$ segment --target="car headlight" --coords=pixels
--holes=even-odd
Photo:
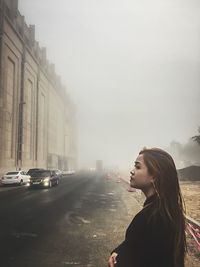
[[[44,182],[49,182],[50,178],[51,177],[46,177],[48,178],[44,178],[43,181]]]

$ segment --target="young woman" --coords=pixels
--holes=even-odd
[[[133,219],[126,231],[125,240],[116,248],[112,252],[108,262],[108,267],[184,267],[184,261],[186,249],[185,222],[182,199],[179,184],[176,168],[172,157],[166,152],[157,148],[148,149],[144,148],[136,159],[134,168],[131,172],[130,181],[130,186],[142,190],[146,197],[143,208]]]

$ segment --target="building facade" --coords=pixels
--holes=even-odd
[[[35,29],[34,25],[27,26],[23,17],[18,10],[18,0],[0,0],[0,174],[13,170],[34,168],[35,167],[67,169],[76,169],[77,154],[76,141],[76,110],[66,90],[61,84],[60,77],[56,75],[54,65],[49,63],[46,57],[46,48],[40,48],[38,43],[35,39]]]

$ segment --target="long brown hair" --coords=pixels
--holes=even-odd
[[[174,256],[173,254],[174,262],[174,267],[179,267],[185,266],[184,263],[185,254],[187,249],[186,245],[185,224],[185,217],[184,215],[185,211],[185,207],[183,201],[179,184],[178,176],[175,165],[174,161],[170,155],[165,151],[161,149],[157,148],[153,148],[149,149],[145,148],[138,154],[143,154],[144,162],[147,167],[149,174],[153,176],[154,180],[153,184],[159,200],[159,204],[158,208],[162,216],[172,225],[174,234],[174,250],[173,248]]]

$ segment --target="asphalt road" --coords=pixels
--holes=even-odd
[[[120,233],[119,229],[128,226],[123,224],[122,218],[126,218],[127,212],[120,199],[123,187],[115,181],[108,181],[103,175],[89,174],[79,174],[60,179],[60,184],[49,189],[28,189],[24,186],[0,188],[0,266],[5,267],[47,267],[56,266],[100,267],[107,266],[107,259],[110,252],[123,236],[118,234],[124,232],[124,228]]]

